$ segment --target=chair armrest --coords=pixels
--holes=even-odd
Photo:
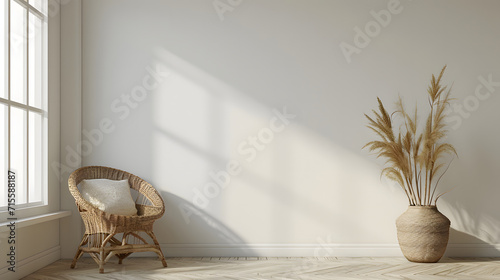
[[[142,216],[148,216],[163,215],[164,208],[159,206],[144,205],[140,204],[136,204],[137,211],[137,215]]]

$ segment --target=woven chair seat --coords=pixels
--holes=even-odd
[[[167,266],[165,259],[158,242],[153,232],[153,223],[162,216],[165,211],[163,199],[152,185],[139,177],[127,172],[109,167],[97,166],[88,166],[75,170],[70,176],[68,182],[70,192],[74,198],[85,227],[85,232],[72,263],[71,268],[75,267],[77,260],[85,253],[89,253],[99,266],[99,272],[104,273],[104,265],[113,255],[119,257],[119,264],[132,253],[150,251],[157,253],[163,265]],[[136,192],[137,196],[136,205],[137,215],[119,215],[107,213],[95,207],[83,198],[77,186],[85,179],[95,179],[128,180],[132,192]],[[148,242],[144,234],[150,237],[153,242]]]

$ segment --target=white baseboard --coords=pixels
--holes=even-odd
[[[330,256],[349,257],[357,256],[361,257],[372,256],[402,256],[401,252],[398,245],[386,244],[290,244],[161,244],[162,250],[166,256],[189,257],[214,256],[215,257],[238,257],[242,256],[253,257],[326,257]]]
[[[272,257],[403,257],[398,244],[160,244],[165,255],[171,257],[201,257],[205,256],[224,257],[235,257],[240,256],[257,257],[261,256]],[[445,256],[450,257],[500,257],[500,244],[465,244],[456,243],[448,245]]]
[[[5,280],[16,280],[26,276],[56,261],[60,259],[60,246],[56,246],[42,252],[21,260],[16,263],[15,272],[9,271],[7,267],[3,267],[0,271],[0,279]]]
[[[174,244],[164,243],[160,245],[165,256],[168,257],[403,257],[403,256],[398,244]],[[470,244],[452,243],[447,246],[445,257],[500,257],[500,244]],[[132,257],[153,257],[157,255],[150,252],[144,253],[134,253]]]
[[[500,257],[500,244],[485,244],[487,243],[479,244],[455,243],[448,245],[445,256],[450,257]]]

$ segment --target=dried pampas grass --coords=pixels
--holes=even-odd
[[[444,66],[437,78],[433,75],[428,90],[428,98],[430,110],[425,127],[420,132],[418,125],[417,106],[412,116],[407,112],[401,98],[396,102],[396,110],[390,115],[378,97],[378,111],[373,109],[373,116],[365,115],[369,123],[367,127],[376,133],[379,139],[366,144],[363,148],[367,148],[372,152],[376,152],[378,157],[386,158],[386,166],[382,171],[382,175],[397,182],[403,189],[408,199],[410,205],[435,205],[437,201],[444,193],[436,195],[436,190],[441,178],[447,170],[451,161],[447,165],[443,162],[443,158],[451,154],[457,155],[455,148],[447,143],[441,143],[447,132],[445,121],[446,114],[445,110],[451,100],[450,95],[451,89],[446,90],[448,86],[442,86],[441,82],[446,66]],[[398,132],[394,130],[393,116],[399,117],[403,120]]]

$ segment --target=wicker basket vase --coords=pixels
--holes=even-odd
[[[427,263],[438,262],[443,255],[446,249],[449,237],[450,220],[445,216],[439,212],[436,206],[409,206],[408,210],[401,215],[396,221],[398,241],[401,249],[404,255],[409,261],[416,262]]]

